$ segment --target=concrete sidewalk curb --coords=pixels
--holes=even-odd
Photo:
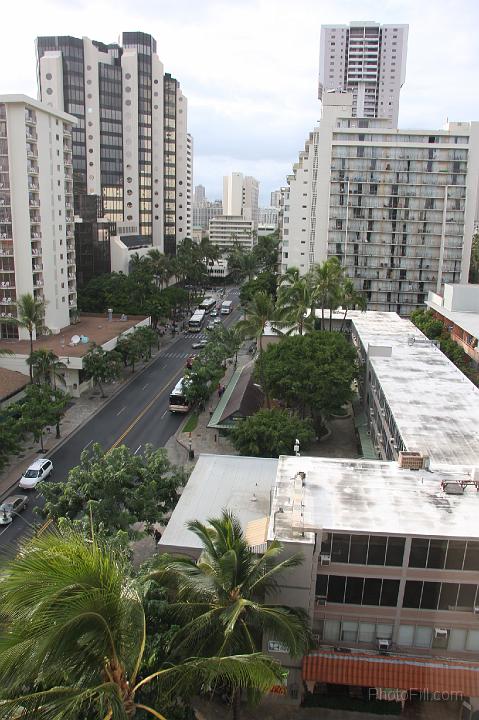
[[[45,450],[45,454],[52,455],[58,451],[69,440],[116,398],[119,393],[128,387],[131,382],[142,375],[158,358],[165,349],[174,343],[177,338],[177,336],[158,351],[156,355],[146,362],[144,366],[135,373],[131,373],[124,381],[119,383],[117,388],[115,388],[111,395],[106,396],[101,404],[77,426],[62,436],[57,443],[55,443],[49,448]],[[4,499],[19,481],[19,477],[9,485],[1,488],[2,482],[0,479],[0,499]],[[38,451],[28,453],[18,465],[22,465],[30,459],[29,465],[38,455]],[[13,474],[15,467],[11,471]]]

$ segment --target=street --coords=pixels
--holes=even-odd
[[[193,353],[192,344],[199,339],[209,337],[204,329],[201,333],[181,333],[164,351],[160,352],[150,365],[140,373],[81,428],[72,434],[59,449],[47,454],[54,466],[52,481],[65,481],[70,470],[79,463],[81,452],[97,441],[106,450],[125,443],[133,452],[141,452],[144,445],[150,443],[156,448],[162,447],[176,431],[184,419],[184,415],[170,413],[168,406],[169,393],[184,372],[187,357]],[[15,544],[22,536],[31,531],[29,524],[38,524],[38,517],[32,510],[41,504],[41,497],[34,491],[29,491],[29,507],[10,524],[0,530],[0,548]],[[224,299],[232,299],[235,310],[222,321],[226,327],[238,321],[240,313],[237,308],[238,298],[234,290],[227,292]],[[8,494],[16,494],[18,489],[12,488]]]

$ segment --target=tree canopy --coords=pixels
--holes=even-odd
[[[240,420],[230,433],[231,439],[236,450],[242,455],[260,457],[278,457],[283,454],[292,455],[295,440],[299,438],[301,450],[306,450],[314,440],[315,434],[312,424],[309,420],[303,420],[286,410],[276,409],[268,410],[264,409],[247,418]]]

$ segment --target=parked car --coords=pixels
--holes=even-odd
[[[30,465],[28,469],[24,473],[21,478],[18,486],[23,489],[34,489],[39,482],[46,479],[52,473],[53,465],[51,461],[47,458],[40,458]]]
[[[26,495],[14,495],[5,499],[0,506],[0,525],[6,525],[12,522],[16,515],[25,509],[28,504],[28,499]]]
[[[203,348],[207,345],[207,341],[205,340],[201,340],[192,344],[192,349],[198,349]]]

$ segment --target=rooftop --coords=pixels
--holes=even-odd
[[[310,531],[322,529],[339,532],[457,538],[479,538],[479,494],[474,486],[467,487],[462,495],[447,495],[441,488],[441,480],[471,479],[467,469],[459,466],[438,468],[433,472],[401,469],[396,462],[280,456],[270,516],[269,539],[274,531],[278,539],[311,542]],[[305,473],[303,486],[299,472]]]
[[[479,339],[479,285],[471,285],[466,286],[462,285],[445,285],[445,297],[430,292],[426,304],[431,309],[439,313],[473,337]],[[460,299],[455,299],[458,294]]]
[[[268,516],[270,507],[270,492],[275,479],[278,460],[269,458],[257,458],[234,456],[201,454],[164,532],[160,542],[163,552],[170,546],[174,548],[197,549],[201,548],[201,544],[196,536],[186,528],[186,523],[191,520],[205,522],[210,518],[219,516],[225,507],[234,511],[244,530],[248,523]]]
[[[432,464],[479,465],[479,391],[451,361],[408,320],[402,319],[395,313],[367,312],[352,314],[352,323],[366,352],[369,346],[390,347],[392,351],[389,357],[371,356],[368,361],[377,377],[402,439],[408,450],[418,450],[429,456]]]
[[[122,320],[120,315],[114,315],[111,322],[105,315],[82,316],[79,322],[62,329],[58,334],[42,336],[33,342],[33,350],[43,349],[51,350],[59,356],[81,357],[89,351],[91,342],[102,345],[115,338],[121,333],[135,326],[145,320],[145,316],[127,316],[127,320]],[[19,355],[30,355],[30,344],[28,340],[19,340],[0,339],[0,349],[8,349]],[[74,336],[88,338],[86,343],[80,342],[74,346],[71,341]],[[7,361],[8,355],[3,359]]]
[[[77,124],[78,121],[76,117],[61,111],[56,110],[45,103],[23,94],[0,94],[0,103],[11,104],[19,104],[26,105],[41,111],[55,116],[70,124]]]
[[[24,388],[29,382],[29,377],[19,372],[3,368],[0,368],[0,402],[5,400],[11,397]]]

